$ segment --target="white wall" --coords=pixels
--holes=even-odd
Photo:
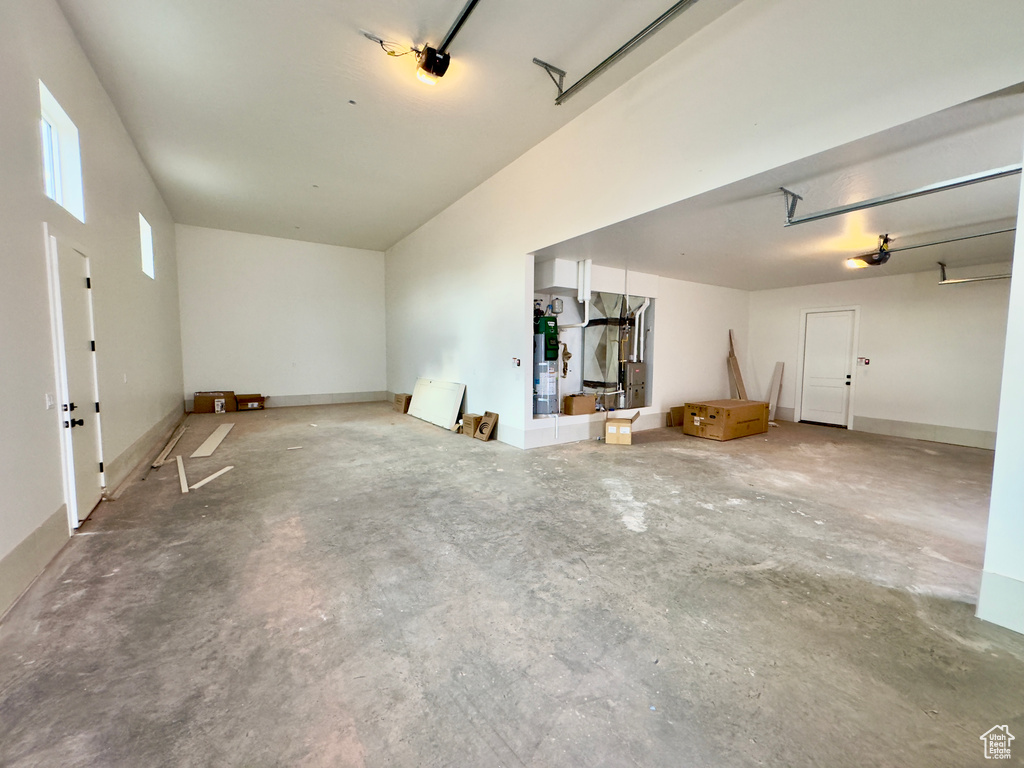
[[[196,227],[177,225],[177,233],[185,396],[189,401],[194,391],[223,389],[269,395],[268,405],[285,405],[385,398],[384,255],[378,252]]]
[[[738,354],[742,353],[748,320],[748,292],[662,278],[659,290],[655,328],[657,347],[654,359],[654,405],[660,414],[688,402],[731,397],[727,361],[729,350],[729,329],[735,330]],[[754,398],[754,391],[747,393]]]
[[[930,3],[927,17],[915,0],[861,0],[828,4],[813,0],[747,0],[461,199],[388,251],[388,381],[392,389],[411,386],[417,376],[426,375],[466,382],[469,408],[499,411],[498,439],[523,446],[530,409],[530,369],[514,367],[513,358],[529,359],[531,347],[532,253],[540,248],[906,122],[1019,82],[1024,56],[1016,31],[1024,24],[1024,4],[1009,0],[984,3],[965,15],[961,3],[945,0]],[[864,56],[865,43],[900,50],[900,56]],[[971,50],[970,57],[950,56],[954,50]]]
[[[140,458],[152,431],[167,423],[181,407],[181,365],[174,235],[171,217],[113,107],[53,0],[7,0],[0,7],[0,182],[0,257],[5,283],[0,312],[0,425],[0,612],[10,603],[67,538],[67,524],[60,525],[63,499],[57,410],[45,410],[45,394],[55,390],[43,228],[45,222],[64,244],[76,247],[91,258],[104,449],[109,484],[115,484]],[[80,130],[86,220],[84,225],[44,196],[41,159],[39,81],[41,79]],[[142,211],[154,230],[157,280],[150,280],[141,273],[138,214]]]
[[[1004,372],[998,421],[998,437],[995,456],[984,565],[977,609],[978,617],[1024,634],[1024,559],[1020,556],[1024,543],[1024,473],[1021,469],[1024,458],[1024,399],[1020,396],[1024,388],[1024,267],[1024,229],[1018,229],[1016,235],[1012,285],[1009,298],[1008,327],[1005,343]],[[1024,191],[1019,198],[1018,221],[1024,218]]]
[[[779,406],[785,416],[796,406],[801,309],[859,306],[859,346],[854,355],[870,358],[870,365],[854,367],[853,428],[994,448],[1009,291],[1009,280],[938,286],[938,269],[932,272],[860,279],[834,283],[751,293],[749,336],[745,372],[750,393],[766,394],[776,361],[785,363]],[[980,274],[1007,274],[1007,264],[975,269]],[[949,428],[928,434],[921,425]]]

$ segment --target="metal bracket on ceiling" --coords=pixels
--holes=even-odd
[[[564,80],[567,73],[563,70],[537,58],[533,58],[533,63],[543,68],[555,84],[558,89],[558,98],[561,98],[564,91]]]
[[[698,0],[679,0],[673,6],[624,44],[576,82],[568,88],[564,88],[564,72],[535,58],[533,62],[546,69],[554,82],[556,73],[560,78],[555,82],[559,92],[554,105],[559,106],[617,61],[680,13],[694,4]]]
[[[1004,279],[1011,279],[1013,275],[1009,274],[987,275],[953,279],[947,278],[946,271],[946,264],[942,262],[938,262],[940,269],[940,281],[937,285],[950,285]]]
[[[785,194],[786,217],[787,225],[792,222],[796,209],[798,201],[803,199],[801,196],[783,187],[778,188]]]

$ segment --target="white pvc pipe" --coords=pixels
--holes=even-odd
[[[584,310],[583,321],[580,323],[563,325],[559,326],[559,330],[573,328],[582,328],[587,326],[589,322],[589,313],[592,259],[577,261],[578,269],[578,274],[577,281],[578,285],[577,296],[577,301],[584,304]]]

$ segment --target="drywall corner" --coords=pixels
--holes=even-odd
[[[154,426],[148,430],[116,458],[105,463],[105,476],[107,489],[117,488],[131,473],[142,462],[162,444],[161,438],[167,439],[184,417],[184,412],[182,406],[177,406]]]

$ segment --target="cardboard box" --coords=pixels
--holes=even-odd
[[[396,395],[395,393],[393,406],[395,411],[403,414],[408,412],[411,401],[412,395],[407,393],[400,393]]]
[[[667,427],[682,427],[685,422],[686,405],[682,406],[669,408],[668,421]]]
[[[589,395],[581,394],[566,396],[563,400],[563,413],[566,415],[573,415],[590,414],[596,412],[596,395]]]
[[[237,410],[236,398],[234,391],[224,391],[214,392],[194,392],[193,413],[214,413],[233,412]]]
[[[257,394],[249,394],[241,395],[236,396],[237,411],[252,410],[264,410],[266,397]]]
[[[631,418],[621,417],[615,417],[607,418],[605,422],[605,442],[608,444],[617,444],[630,445],[632,441],[633,424],[639,416],[639,410]]]
[[[491,412],[485,412],[478,425],[473,435],[477,439],[485,441],[489,440],[493,435],[498,419],[498,414]]]
[[[463,415],[462,423],[463,427],[463,434],[474,437],[476,432],[483,417],[477,414],[468,413]]]
[[[768,432],[768,402],[728,399],[686,404],[682,426],[684,434],[722,441]]]

